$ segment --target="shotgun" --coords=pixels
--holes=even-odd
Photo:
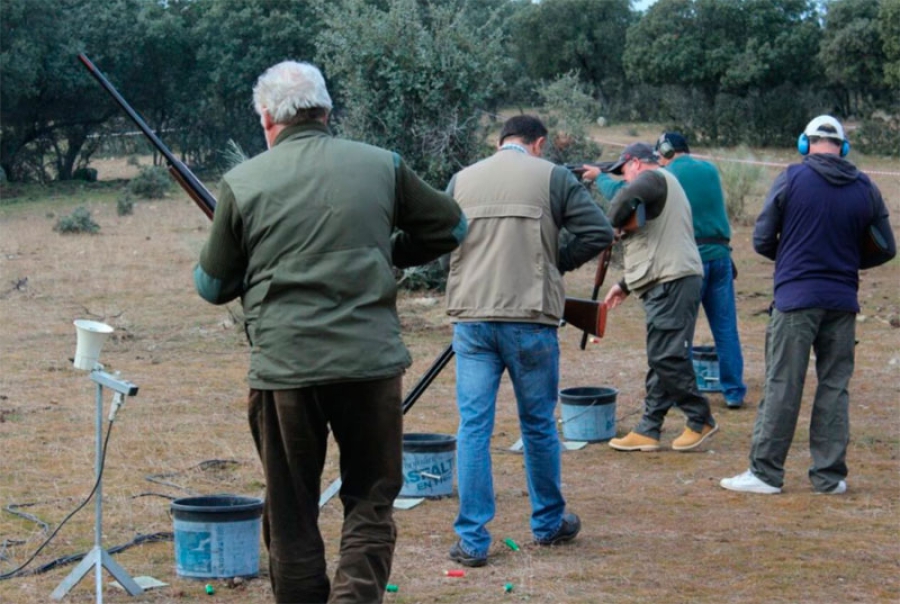
[[[609,246],[600,254],[594,280],[592,295],[590,300],[566,297],[563,317],[565,322],[583,330],[580,346],[581,351],[585,349],[588,336],[593,335],[603,337],[605,330],[607,311],[606,304],[597,301],[600,289],[605,279],[611,258],[612,246]]]
[[[174,179],[187,193],[208,218],[212,219],[216,205],[216,200],[209,191],[184,163],[178,160],[174,155],[149,127],[136,111],[125,100],[85,54],[81,53],[78,58],[91,74],[127,114],[165,159],[170,173]]]
[[[168,164],[170,173],[176,181],[189,195],[209,219],[213,218],[216,202],[213,196],[183,162],[179,161],[143,120],[88,58],[82,53],[77,56],[82,63],[127,114],[154,146],[165,158]],[[408,411],[451,359],[453,355],[452,345],[448,345],[403,401],[402,410],[404,414]]]
[[[617,162],[615,161],[608,161],[604,162],[585,162],[577,164],[565,164],[564,167],[574,174],[579,181],[581,181],[585,170],[584,165],[586,165],[600,168],[601,171],[605,172]]]
[[[600,255],[595,276],[593,292],[590,300],[575,298],[566,298],[565,303],[563,320],[584,331],[579,348],[585,350],[588,334],[603,338],[607,318],[608,308],[604,302],[597,302],[600,287],[605,279],[611,256],[612,246],[608,246]],[[632,211],[626,223],[620,227],[617,239],[626,234],[632,233],[645,225],[646,219],[644,204],[636,200],[632,206]]]

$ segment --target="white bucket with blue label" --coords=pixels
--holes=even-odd
[[[436,498],[452,495],[455,472],[456,439],[453,435],[420,433],[403,434],[403,471],[404,481],[399,497],[415,497]]]
[[[264,500],[227,494],[184,498],[173,501],[171,507],[174,523],[174,534],[176,570],[178,576],[197,579],[246,577],[256,577],[259,571],[261,518]]]
[[[719,363],[717,353],[714,346],[694,346],[692,349],[692,360],[698,388],[701,392],[721,392]]]

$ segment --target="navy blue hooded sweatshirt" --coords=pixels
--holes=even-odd
[[[888,218],[888,211],[878,187],[851,163],[835,154],[813,154],[804,158],[803,163],[791,165],[775,179],[756,222],[753,237],[754,250],[775,262],[774,288],[775,308],[782,312],[808,308],[818,308],[858,313],[859,309],[857,294],[860,268],[865,267],[860,244],[871,224],[877,230],[887,247],[883,262],[896,255],[896,245]]]

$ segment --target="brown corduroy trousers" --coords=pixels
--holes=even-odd
[[[287,390],[251,390],[249,394],[249,423],[265,473],[266,498],[263,516],[263,537],[268,550],[270,577],[276,601],[280,604],[342,603],[373,604],[382,602],[391,567],[397,533],[392,514],[393,501],[402,487],[402,437],[401,376],[386,379],[342,383]],[[339,561],[331,584],[327,575],[324,543],[318,526],[320,487],[330,429],[338,443],[342,484],[339,496],[344,507]]]

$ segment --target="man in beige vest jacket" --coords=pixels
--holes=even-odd
[[[555,418],[559,376],[559,351],[557,332],[564,307],[563,274],[592,259],[613,242],[613,231],[602,211],[569,170],[540,158],[548,131],[536,116],[516,115],[504,124],[497,153],[457,173],[447,187],[468,216],[470,229],[464,246],[452,252],[447,287],[448,312],[454,324],[453,348],[456,354],[457,400],[460,416],[457,454],[460,510],[453,527],[459,539],[450,549],[450,558],[462,565],[473,567],[486,565],[492,539],[487,527],[495,512],[490,450],[498,388],[503,372],[508,372],[514,389],[524,446],[525,469],[532,510],[530,528],[537,545],[553,545],[574,539],[582,526],[577,515],[567,511],[561,483],[560,443]],[[564,227],[569,236],[560,235]]]
[[[685,431],[671,443],[675,451],[693,450],[718,430],[707,399],[699,392],[690,354],[702,288],[703,267],[693,233],[691,209],[683,189],[674,176],[659,167],[653,147],[643,143],[635,143],[625,148],[618,161],[607,170],[622,175],[628,184],[617,192],[611,203],[610,222],[623,234],[625,277],[610,289],[604,300],[610,309],[616,308],[632,291],[640,297],[646,313],[646,344],[649,369],[646,379],[646,395],[643,418],[626,437],[612,439],[609,444],[612,448],[623,451],[654,451],[660,449],[660,433],[666,414],[671,407],[678,406],[687,417]],[[645,217],[635,229],[623,232],[636,213]]]

